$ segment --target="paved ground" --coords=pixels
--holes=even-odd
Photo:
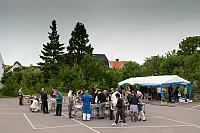
[[[152,133],[200,133],[200,103],[192,103],[186,104],[182,103],[178,104],[174,104],[174,106],[161,106],[149,104],[146,105],[146,113],[147,121],[130,122],[130,118],[128,115],[127,120],[128,126],[122,127],[119,123],[118,127],[113,127],[110,125],[114,122],[107,119],[102,120],[94,119],[88,122],[81,121],[80,117],[73,119],[68,119],[67,114],[66,106],[64,106],[63,113],[62,117],[55,117],[54,112],[50,112],[50,114],[32,113],[28,111],[28,105],[22,106],[18,106],[18,99],[0,99],[0,131],[3,133],[61,133],[68,132],[70,133],[74,132],[89,133],[108,133],[112,132],[117,133],[130,133],[134,132],[141,133],[147,133],[145,132]]]

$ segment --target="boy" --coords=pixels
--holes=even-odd
[[[117,99],[117,103],[116,106],[117,110],[116,115],[115,123],[112,124],[112,126],[117,126],[119,119],[119,115],[120,117],[123,121],[122,126],[126,126],[127,125],[124,115],[125,117],[124,110],[124,106],[122,98],[120,98],[120,94],[119,93],[115,93],[117,94],[115,95]]]

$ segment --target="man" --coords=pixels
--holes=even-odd
[[[173,91],[172,85],[171,84],[168,88],[169,101],[170,102],[172,102],[172,98],[171,100]]]
[[[87,121],[85,120],[89,121],[91,116],[91,103],[92,99],[90,95],[89,96],[87,89],[84,94],[83,96],[82,94],[82,100],[83,104],[82,107],[83,117],[83,121]]]
[[[22,87],[21,87],[18,92],[19,101],[19,105],[23,105],[23,96]]]
[[[60,91],[59,92],[57,88],[55,88],[55,92],[56,98],[55,96],[56,102],[56,114],[53,116],[61,116],[62,110],[62,93]]]
[[[48,99],[47,94],[44,90],[44,88],[42,88],[42,90],[40,94],[41,95],[42,105],[43,112],[44,114],[48,114],[49,113],[48,110],[48,100],[47,102]]]
[[[185,84],[184,86],[184,94],[185,102],[187,102],[187,88]]]
[[[177,86],[174,92],[175,100],[175,102],[179,102],[179,95],[178,97],[179,91],[179,86]]]
[[[121,97],[120,99],[120,94],[119,93],[115,93],[117,94],[115,95],[117,99],[117,103],[116,106],[117,110],[116,115],[115,123],[112,124],[112,126],[117,126],[119,119],[119,115],[120,117],[123,121],[122,126],[126,126],[127,125],[124,115],[125,117],[124,112],[124,101],[123,101]]]
[[[72,115],[72,110],[74,106],[75,97],[73,92],[71,89],[68,94],[68,107],[69,115],[68,113],[69,117],[69,118],[73,118]]]
[[[106,102],[106,100],[107,102],[106,97],[104,93],[102,93],[101,89],[98,93],[98,99],[99,107],[100,117],[97,119],[104,119],[105,109]]]
[[[157,89],[157,100],[160,101],[161,101],[161,89],[160,85]]]
[[[137,90],[138,106],[138,120],[141,120],[146,121],[145,115],[143,110],[142,107],[143,106],[144,106],[142,102],[142,97],[143,97],[141,92],[139,91],[141,90]]]

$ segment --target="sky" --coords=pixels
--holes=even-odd
[[[44,44],[48,43],[48,32],[52,31],[48,28],[54,18],[57,23],[58,33],[60,36],[60,43],[65,43],[65,47],[67,47],[72,32],[77,22],[83,23],[86,27],[90,42],[94,49],[93,53],[98,54],[105,54],[109,60],[113,60],[117,59],[125,61],[135,61],[140,64],[144,63],[146,58],[157,55],[165,55],[168,51],[177,50],[180,42],[187,37],[192,36],[200,36],[200,0],[0,0],[0,52],[6,65],[12,65],[15,61],[19,61],[22,65],[27,66],[31,64],[35,65],[42,60],[39,57]]]

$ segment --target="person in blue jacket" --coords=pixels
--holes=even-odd
[[[55,93],[56,97],[55,95],[56,103],[56,112],[55,116],[61,116],[62,110],[62,93],[60,91],[59,92],[57,88],[55,88]]]
[[[90,120],[91,112],[91,103],[92,99],[90,95],[89,96],[87,89],[84,94],[83,96],[82,94],[82,100],[83,104],[82,107],[83,117],[83,121],[87,121],[85,120],[89,121]]]

